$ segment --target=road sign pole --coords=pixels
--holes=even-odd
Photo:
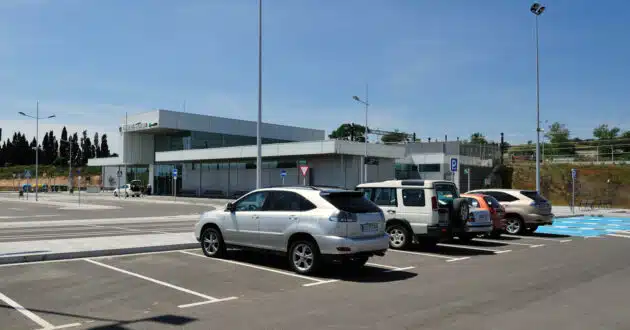
[[[575,213],[574,207],[575,203],[575,184],[576,174],[575,169],[573,169],[571,170],[572,182],[572,196],[571,209],[572,213]]]
[[[469,167],[467,170],[467,191],[470,191],[471,189],[471,170]]]
[[[80,195],[81,189],[81,177],[79,174],[78,179],[78,203],[80,206],[81,202],[81,193]]]
[[[282,176],[282,184],[284,187],[285,183],[285,178],[286,177]]]

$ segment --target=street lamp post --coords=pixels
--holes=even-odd
[[[368,86],[366,83],[366,92],[365,101],[361,100],[358,96],[353,96],[354,100],[365,105],[365,122],[364,141],[365,150],[364,148],[363,170],[363,183],[368,181],[367,169],[368,147],[368,110],[369,106],[368,99]]]
[[[257,131],[257,150],[256,173],[256,188],[259,189],[262,187],[262,172],[261,139],[261,132],[262,110],[262,0],[259,0],[258,3],[259,6],[258,11],[258,57],[258,106]]]
[[[39,122],[40,119],[47,119],[56,117],[54,114],[46,117],[39,117],[39,101],[37,101],[36,106],[36,114],[35,116],[29,115],[23,112],[17,112],[21,115],[27,117],[32,118],[36,120],[36,144],[35,148],[36,168],[35,170],[36,174],[36,185],[35,189],[36,197],[36,201],[38,201],[38,174],[39,156],[38,158],[39,152],[39,140],[38,136]]]
[[[538,18],[544,11],[547,8],[536,2],[530,7],[530,11],[535,15],[535,28],[536,50],[536,121],[537,125],[536,132],[537,137],[536,146],[536,189],[539,194],[540,192],[540,124],[540,96],[539,69],[539,43],[538,22]]]

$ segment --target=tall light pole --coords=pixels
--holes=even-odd
[[[368,110],[369,106],[368,99],[368,86],[366,83],[366,92],[365,101],[361,100],[358,96],[353,96],[354,100],[365,105],[365,122],[364,141],[365,150],[364,148],[363,170],[363,183],[368,182],[367,169],[368,146]]]
[[[39,140],[38,136],[39,122],[40,119],[47,119],[56,117],[54,114],[46,117],[39,117],[39,101],[37,101],[36,106],[36,114],[35,116],[29,115],[23,112],[17,112],[21,115],[27,117],[32,118],[36,120],[36,144],[35,149],[36,167],[35,171],[36,177],[36,185],[35,189],[36,197],[36,201],[38,201],[38,174],[39,156],[38,158],[39,152]]]
[[[259,189],[262,187],[262,177],[261,134],[262,108],[262,0],[258,0],[258,6],[259,4],[258,13],[258,73],[258,108],[257,131],[257,150],[256,173],[256,188]]]
[[[536,2],[530,7],[530,11],[535,15],[535,28],[536,50],[536,121],[537,125],[536,132],[536,162],[536,189],[539,194],[540,192],[540,131],[541,133],[540,124],[540,94],[539,71],[539,41],[538,22],[538,18],[544,11],[547,8]]]

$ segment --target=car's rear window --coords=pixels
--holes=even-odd
[[[501,205],[496,198],[487,195],[483,197],[486,202],[490,207],[494,209],[498,209],[501,208]]]
[[[322,194],[322,197],[336,208],[340,210],[352,213],[367,213],[380,212],[380,208],[375,204],[365,198],[362,192],[336,192],[334,193],[328,193]]]
[[[436,193],[436,195],[439,201],[443,203],[452,203],[454,199],[459,198],[459,195],[456,186],[451,184],[436,184],[438,185],[434,185]]]
[[[546,201],[546,200],[543,196],[539,195],[537,191],[520,191],[521,194],[529,198],[534,201]]]

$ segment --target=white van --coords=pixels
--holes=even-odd
[[[412,243],[418,243],[429,246],[435,245],[442,239],[449,239],[455,236],[459,236],[468,230],[466,226],[470,211],[470,206],[465,198],[460,198],[458,190],[453,182],[441,180],[391,180],[387,181],[366,183],[358,185],[356,189],[362,191],[365,197],[381,207],[385,215],[386,221],[386,230],[390,237],[390,247],[394,249],[402,249],[408,247]]]

